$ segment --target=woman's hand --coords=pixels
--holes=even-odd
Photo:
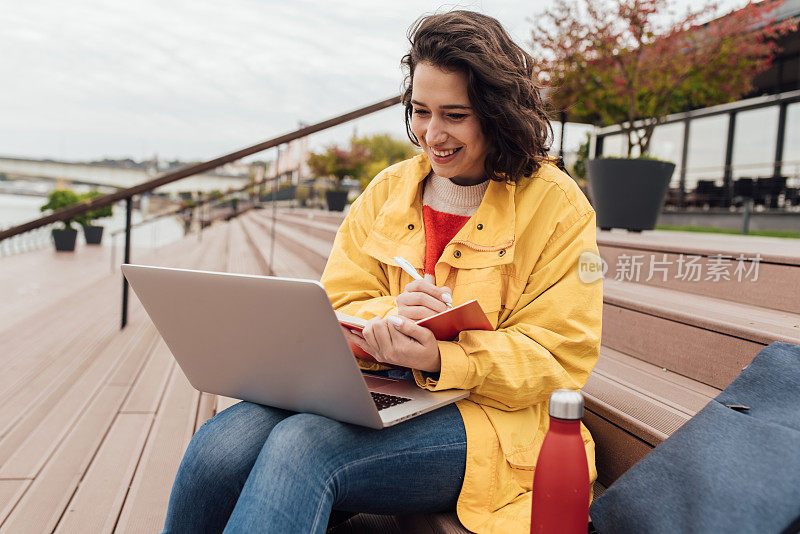
[[[414,280],[405,286],[404,291],[396,299],[398,307],[398,315],[417,321],[427,318],[447,310],[446,304],[452,304],[451,290],[446,287],[439,288],[431,282],[427,280]]]
[[[347,339],[357,345],[375,358],[378,362],[407,367],[428,372],[439,372],[441,368],[440,354],[437,341],[429,329],[416,325],[412,320],[397,316],[392,316],[388,319],[374,318],[368,321],[361,335],[352,331],[345,332]]]

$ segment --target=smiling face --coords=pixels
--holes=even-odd
[[[421,62],[414,68],[411,102],[413,107],[411,129],[430,160],[435,173],[460,185],[474,185],[487,179],[484,162],[489,146],[468,98],[466,74],[460,72],[443,70],[427,62]]]

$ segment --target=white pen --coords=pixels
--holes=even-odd
[[[417,280],[421,280],[424,279],[408,261],[403,258],[398,256],[394,256],[393,258],[396,263],[407,273],[413,278]],[[442,298],[447,308],[452,308],[452,297],[448,294],[444,292]],[[445,298],[451,299],[449,303],[445,299]]]

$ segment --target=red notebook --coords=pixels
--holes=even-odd
[[[485,330],[490,331],[494,329],[476,299],[474,299],[465,303],[425,319],[416,322],[416,324],[427,328],[432,331],[436,339],[442,341],[450,341],[456,338],[461,331],[468,330]],[[362,331],[368,321],[336,311],[336,315],[341,325],[353,330]],[[373,357],[351,342],[351,349],[356,357],[363,360],[376,361]]]

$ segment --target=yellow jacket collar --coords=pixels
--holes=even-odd
[[[490,181],[479,208],[455,236],[441,257],[453,266],[471,268],[510,263],[513,259],[515,239],[515,197],[516,185],[495,181]],[[432,169],[427,154],[422,153],[412,159],[393,176],[389,176],[388,180],[397,180],[390,189],[390,193],[370,233],[376,233],[388,239],[368,239],[370,254],[382,261],[399,253],[390,251],[393,242],[409,245],[418,252],[407,259],[420,268],[424,254],[424,232],[422,214],[423,182]],[[461,252],[459,259],[454,257],[453,253],[456,248]]]

